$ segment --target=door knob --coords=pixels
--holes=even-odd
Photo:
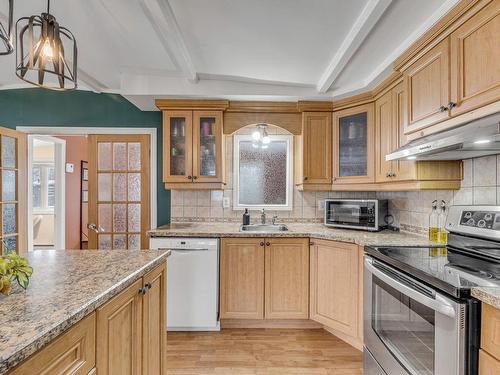
[[[441,105],[439,109],[440,109],[440,112],[444,112],[448,110],[448,107]]]
[[[97,225],[93,223],[89,223],[87,227],[88,227],[88,229],[92,230],[96,233],[99,233],[104,231],[105,230],[101,227],[98,227]]]

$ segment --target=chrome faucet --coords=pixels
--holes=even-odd
[[[276,220],[277,222],[278,217],[279,216],[275,215],[272,217],[272,225],[276,225]]]
[[[261,212],[261,224],[265,225],[266,223],[266,215],[264,207]]]

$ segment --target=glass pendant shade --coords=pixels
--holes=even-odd
[[[8,7],[9,5],[8,14],[8,18],[7,22],[4,26],[0,21],[0,55],[7,55],[11,54],[14,50],[12,40],[13,40],[12,35],[13,11],[13,0],[8,0]]]
[[[77,88],[77,45],[73,34],[66,28],[60,26],[53,15],[49,13],[49,5],[47,12],[40,15],[20,18],[16,24],[17,45],[16,52],[16,75],[24,81],[38,86],[56,90],[71,90]]]

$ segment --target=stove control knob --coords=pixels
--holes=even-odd
[[[492,214],[488,213],[486,215],[485,213],[484,220],[486,220],[488,221],[492,219]]]
[[[486,224],[486,221],[481,219],[482,220],[479,220],[477,224],[479,226],[477,227],[484,228]]]
[[[466,224],[468,225],[472,225],[471,226],[475,225],[475,220],[471,218],[471,219],[468,220]]]
[[[464,216],[468,219],[472,217],[472,213],[470,212],[466,212]]]

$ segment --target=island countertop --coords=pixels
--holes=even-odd
[[[431,246],[436,244],[430,241],[425,237],[407,233],[386,230],[378,232],[332,228],[327,227],[321,224],[310,224],[286,223],[289,229],[288,231],[278,232],[244,232],[240,231],[240,224],[236,223],[208,223],[196,222],[194,223],[176,223],[163,226],[148,232],[150,237],[215,237],[219,238],[230,237],[307,237],[317,239],[323,239],[354,243],[363,246]]]
[[[119,251],[85,250],[38,250],[27,253],[29,261],[34,270],[28,289],[24,291],[17,287],[9,297],[0,297],[0,374],[4,373],[18,364],[106,302],[147,273],[165,261],[171,251],[146,250],[136,251],[129,250]]]

